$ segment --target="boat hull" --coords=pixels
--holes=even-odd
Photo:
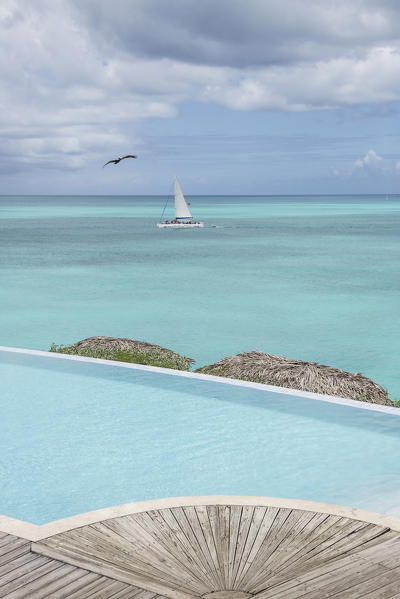
[[[204,227],[204,223],[203,222],[200,222],[196,223],[157,223],[157,227],[162,228],[200,228]]]

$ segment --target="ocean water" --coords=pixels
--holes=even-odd
[[[397,454],[400,426],[400,416],[333,404],[267,391],[116,366],[74,361],[57,357],[24,355],[0,351],[0,377],[2,388],[0,396],[0,513],[37,524],[87,511],[134,501],[171,497],[215,494],[269,496],[305,499],[355,507],[400,517],[400,464]]]
[[[0,197],[0,345],[48,350],[52,342],[64,345],[92,335],[122,336],[153,342],[194,358],[198,367],[229,355],[256,349],[269,353],[318,362],[365,375],[387,388],[392,398],[400,398],[399,346],[400,342],[400,197],[386,196],[188,197],[194,216],[205,221],[205,229],[175,230],[158,229],[155,225],[163,209],[166,197],[22,197]]]

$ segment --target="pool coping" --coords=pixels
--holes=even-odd
[[[33,542],[42,540],[49,537],[85,526],[123,516],[156,510],[184,507],[220,505],[265,506],[316,512],[355,520],[391,529],[396,532],[400,532],[400,518],[390,516],[347,506],[343,506],[306,500],[257,496],[208,495],[208,496],[176,497],[134,502],[86,512],[40,525],[34,524],[6,516],[0,516],[0,532],[16,536]]]
[[[6,352],[40,356],[52,359],[60,359],[101,364],[111,367],[119,367],[184,377],[200,380],[206,380],[218,383],[257,389],[276,393],[296,396],[359,409],[370,410],[393,415],[400,418],[400,408],[393,407],[334,396],[282,387],[230,378],[198,373],[189,371],[183,371],[166,368],[114,361],[75,355],[64,354],[60,353],[38,350],[0,346],[0,352]]]

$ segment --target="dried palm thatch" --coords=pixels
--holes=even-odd
[[[330,395],[373,403],[393,406],[393,404],[385,390],[371,380],[360,374],[355,374],[317,363],[291,359],[284,357],[271,355],[257,351],[253,351],[224,358],[218,362],[196,370],[196,372],[239,379],[306,391]]]
[[[53,344],[50,351],[60,353],[71,354],[106,359],[132,362],[146,364],[183,370],[190,370],[190,364],[195,361],[191,358],[182,356],[171,350],[160,346],[142,341],[133,340],[128,338],[120,338],[101,336],[96,336],[81,340],[71,345],[67,346]]]

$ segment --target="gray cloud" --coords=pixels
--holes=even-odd
[[[309,110],[348,106],[381,106],[400,100],[400,48],[397,36],[399,23],[397,2],[368,0],[338,1],[334,4],[315,0],[282,0],[278,3],[261,0],[133,0],[37,0],[3,0],[0,7],[0,78],[0,125],[2,169],[53,168],[80,169],[99,160],[107,152],[137,149],[143,143],[135,133],[135,124],[147,119],[175,117],[180,102],[187,100],[221,104],[235,110]]]
[[[196,0],[116,0],[112,3],[106,0],[87,0],[83,3],[73,0],[80,19],[84,18],[88,28],[101,44],[150,58],[167,58],[180,61],[240,68],[290,64],[306,61],[325,60],[349,53],[353,56],[363,56],[367,49],[398,38],[398,12],[394,3],[384,1],[380,3],[364,0],[354,0],[350,3],[343,0],[337,0],[335,4],[313,0],[286,0],[279,2],[266,2],[262,0],[204,0],[200,3]]]

